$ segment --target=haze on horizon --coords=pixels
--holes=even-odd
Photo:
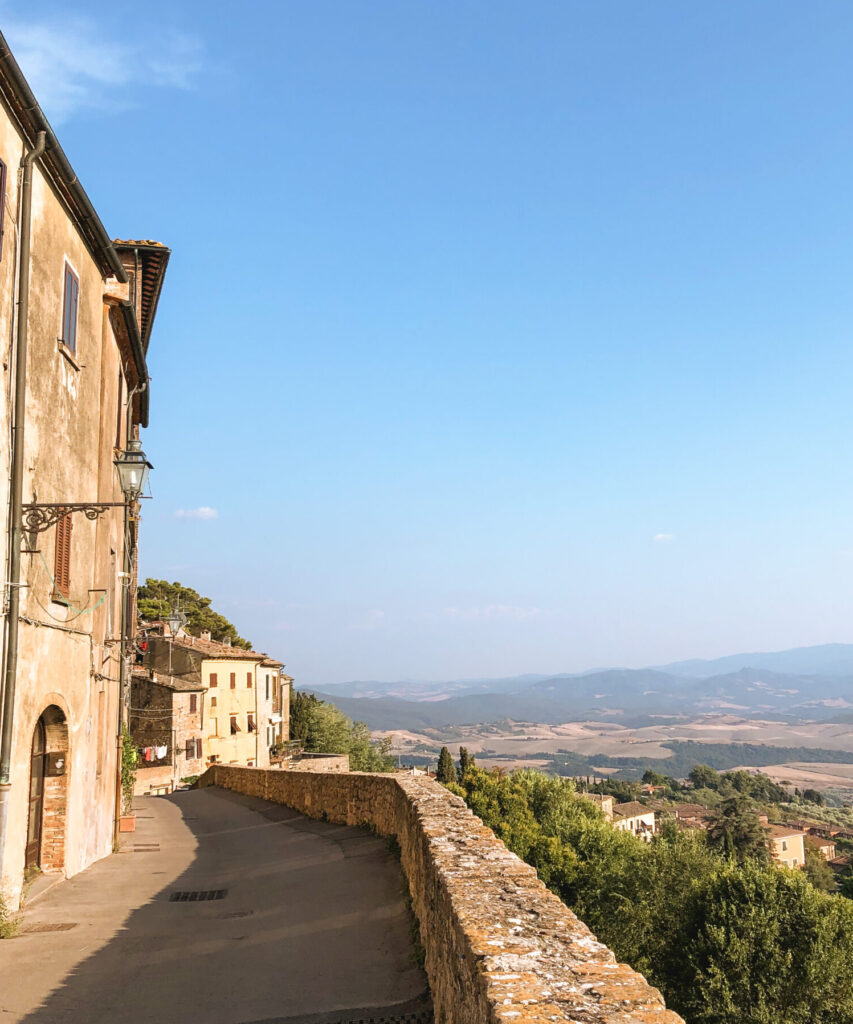
[[[181,581],[207,595],[256,645],[282,658],[299,682],[315,685],[349,679],[452,678],[581,671],[595,665],[647,666],[679,659],[852,640],[853,484],[846,458],[853,429],[853,195],[853,135],[850,131],[852,7],[837,0],[809,7],[748,0],[734,8],[679,3],[593,5],[576,0],[469,0],[218,4],[114,3],[3,0],[4,29],[110,233],[131,237],[140,224],[174,250],[150,358],[153,406],[144,446],[154,464],[142,538],[141,574]]]

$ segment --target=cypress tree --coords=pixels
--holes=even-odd
[[[437,781],[445,784],[450,783],[457,783],[457,778],[456,769],[451,755],[448,748],[445,745],[440,752],[436,777]]]

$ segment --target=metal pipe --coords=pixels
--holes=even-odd
[[[15,355],[15,390],[11,444],[10,505],[11,549],[9,559],[9,592],[4,671],[2,681],[2,729],[0,733],[0,880],[3,876],[6,848],[8,802],[11,785],[11,764],[17,672],[20,607],[23,485],[29,292],[32,230],[31,225],[33,165],[45,151],[46,132],[39,131],[35,146],[22,158],[21,209],[19,236],[19,291]]]

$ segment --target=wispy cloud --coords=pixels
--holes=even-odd
[[[350,629],[357,631],[366,631],[378,629],[384,623],[385,613],[382,609],[371,609],[363,620],[350,626]]]
[[[174,515],[176,518],[198,520],[212,520],[218,518],[218,511],[212,507],[202,506],[192,509],[179,509],[175,510]]]
[[[492,604],[485,606],[464,608],[450,607],[444,609],[444,615],[449,618],[470,621],[491,621],[504,620],[525,621],[540,617],[547,613],[537,607],[525,607],[497,604]]]
[[[203,46],[198,38],[161,27],[155,33],[143,30],[112,37],[103,21],[64,13],[39,18],[11,15],[7,3],[2,3],[3,31],[40,104],[53,122],[60,123],[82,109],[115,111],[135,106],[134,87],[138,85],[186,89],[192,86],[202,66]]]
[[[668,533],[657,533],[653,538],[654,542],[660,544],[664,544],[669,543],[675,540],[675,535]]]

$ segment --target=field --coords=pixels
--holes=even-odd
[[[441,730],[375,732],[374,736],[391,736],[395,754],[435,758],[444,744],[454,752],[463,745],[486,766],[497,764],[507,768],[526,767],[549,768],[562,761],[561,773],[572,774],[574,764],[579,775],[591,770],[606,775],[620,768],[608,763],[596,764],[596,759],[631,758],[635,772],[639,763],[648,762],[648,767],[663,767],[663,762],[673,757],[673,748],[663,743],[681,745],[677,751],[683,768],[686,743],[713,745],[716,752],[730,744],[750,744],[749,768],[761,767],[775,780],[829,792],[845,802],[853,798],[853,738],[849,724],[827,723],[794,723],[782,721],[746,719],[732,714],[709,714],[678,722],[668,719],[658,724],[632,728],[605,721],[576,722],[553,725],[518,722],[449,728]],[[756,754],[755,747],[796,748],[799,752],[797,759],[781,761],[779,749],[768,749],[766,766]],[[850,764],[833,763],[833,752],[850,752]],[[738,747],[732,747],[728,764],[719,767],[738,767]],[[822,751],[824,760],[812,762],[807,756],[808,750]],[[703,756],[706,749],[698,746],[696,760]]]

